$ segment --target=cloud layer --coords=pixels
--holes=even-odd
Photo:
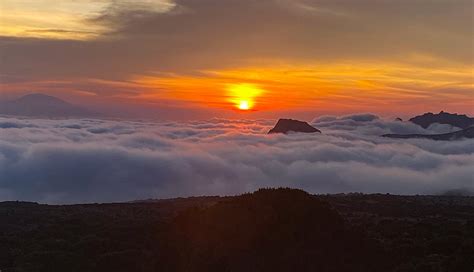
[[[341,117],[327,116],[314,120],[313,124],[322,130],[324,134],[265,135],[275,120],[233,120],[217,119],[188,123],[80,119],[76,120],[44,120],[0,118],[0,200],[26,200],[53,203],[103,202],[196,195],[220,195],[235,194],[254,190],[261,187],[289,186],[303,189],[312,193],[375,192],[402,194],[434,194],[458,189],[474,191],[474,141],[437,142],[422,139],[396,140],[377,137],[384,133],[435,133],[409,123],[384,120],[372,115],[357,115]],[[454,129],[446,127],[435,127],[436,132]]]

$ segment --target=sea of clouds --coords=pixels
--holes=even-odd
[[[312,134],[266,135],[267,131],[275,124],[276,120],[233,120],[217,119],[187,122],[167,122],[79,119],[49,120],[0,117],[0,200],[23,200],[47,203],[70,203],[126,201],[139,199],[162,198],[197,195],[232,195],[255,190],[262,187],[291,187],[303,189],[312,193],[339,193],[350,192],[406,194],[439,194],[454,191],[472,193],[474,189],[474,139],[445,142],[422,139],[391,139],[379,137],[386,133],[442,133],[458,130],[452,126],[435,124],[426,130],[409,122],[386,120],[370,114],[361,114],[348,116],[321,116],[310,123],[321,130],[323,134]]]

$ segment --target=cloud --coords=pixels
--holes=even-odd
[[[1,122],[0,123],[0,129],[15,128],[33,127],[35,127],[34,125],[26,123],[20,122],[13,122],[7,121],[3,121]]]
[[[340,119],[347,120],[351,120],[361,122],[365,122],[372,121],[378,119],[378,116],[371,114],[357,114],[353,115],[344,116]]]
[[[440,124],[436,123],[425,129],[409,121],[387,120],[381,119],[377,116],[372,114],[356,114],[352,115],[348,115],[339,117],[337,116],[328,116],[330,115],[321,116],[313,120],[312,123],[314,126],[328,129],[330,131],[334,131],[339,134],[342,131],[351,131],[363,135],[403,134],[438,134],[456,131],[461,129],[448,125]]]
[[[56,78],[84,77],[108,79],[123,79],[134,74],[145,74],[157,71],[191,73],[197,69],[205,70],[252,64],[252,60],[283,59],[293,63],[309,60],[323,62],[344,61],[358,59],[370,61],[379,60],[413,61],[439,59],[470,65],[472,57],[471,1],[433,1],[429,5],[422,1],[370,1],[268,0],[257,1],[253,0],[179,0],[175,1],[111,1],[98,16],[88,19],[89,24],[96,24],[99,28],[106,25],[109,30],[97,38],[83,41],[1,37],[0,41],[2,65],[2,74],[6,76],[21,74],[28,78]],[[456,50],[452,50],[452,44],[457,44]],[[410,58],[409,54],[414,54],[417,58]]]
[[[437,142],[423,139],[399,140],[378,137],[379,132],[414,131],[415,127],[410,123],[389,121],[369,115],[351,116],[318,118],[314,123],[322,130],[323,134],[266,135],[275,120],[237,120],[215,119],[204,121],[182,122],[157,122],[83,119],[69,120],[52,120],[0,118],[0,123],[7,122],[18,125],[0,128],[0,200],[25,200],[55,203],[103,202],[196,195],[228,195],[251,191],[261,187],[289,186],[303,189],[312,193],[373,192],[404,194],[434,194],[461,190],[465,192],[474,191],[474,140],[466,140],[451,142]],[[24,126],[33,123],[35,127]]]

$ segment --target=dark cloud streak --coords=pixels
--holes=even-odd
[[[167,12],[138,9],[132,5],[113,5],[97,18],[92,18],[91,22],[110,27],[110,31],[97,39],[86,41],[73,41],[2,37],[0,41],[1,62],[1,74],[9,76],[20,74],[28,78],[84,77],[115,79],[122,79],[134,74],[142,74],[158,71],[189,73],[197,69],[209,69],[240,65],[254,59],[282,59],[297,62],[303,60],[332,61],[343,61],[349,59],[376,60],[401,60],[411,53],[423,53],[442,59],[471,65],[473,60],[472,19],[472,1],[449,1],[308,1],[266,0],[262,1],[178,0],[174,8]],[[452,50],[452,44],[457,44],[456,50]]]

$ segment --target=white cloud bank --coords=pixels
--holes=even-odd
[[[434,126],[427,130],[407,122],[387,121],[372,115],[354,115],[342,117],[327,116],[316,119],[312,122],[324,134],[266,135],[276,120],[230,120],[216,119],[207,121],[180,123],[173,122],[159,123],[142,121],[78,120],[49,120],[0,118],[0,200],[25,200],[49,203],[73,203],[122,201],[151,198],[163,198],[194,195],[224,195],[241,193],[263,187],[286,186],[300,188],[313,193],[363,192],[368,193],[376,192],[400,194],[435,194],[453,190],[474,191],[474,140],[443,142],[421,139],[390,139],[378,137],[385,133],[427,133],[444,132],[456,129],[446,126]]]

